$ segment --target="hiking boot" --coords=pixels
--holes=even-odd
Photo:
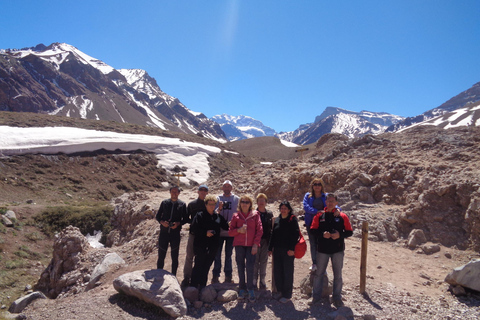
[[[312,306],[318,304],[320,304],[322,300],[320,299],[311,298],[313,299],[309,301],[308,304],[308,305]]]
[[[290,299],[283,297],[279,299],[279,303],[280,302],[284,304],[290,301]]]
[[[344,306],[344,304],[342,300],[340,299],[335,299],[333,302],[334,305],[337,309]]]
[[[259,288],[259,290],[266,290],[267,289],[266,284],[262,283],[260,283]]]
[[[256,299],[255,295],[254,290],[248,290],[249,301],[252,302],[254,302]]]
[[[224,283],[233,283],[233,281],[232,276],[226,276],[225,279]]]
[[[238,298],[239,300],[243,300],[247,295],[247,294],[246,290],[242,289],[241,289],[238,294]]]
[[[212,279],[211,283],[213,284],[218,283],[219,283],[219,276],[213,276]]]

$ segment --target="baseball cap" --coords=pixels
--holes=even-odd
[[[233,187],[233,185],[231,181],[229,180],[225,180],[227,181],[224,181],[223,185],[228,184]]]
[[[203,189],[207,189],[205,190],[209,191],[209,189],[207,185],[203,184],[199,186],[198,189],[198,190]]]

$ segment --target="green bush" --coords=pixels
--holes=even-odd
[[[22,268],[26,266],[26,262],[22,259],[10,260],[6,261],[5,266],[6,269],[11,269]]]
[[[5,214],[8,210],[8,208],[6,207],[0,207],[0,214]]]
[[[41,258],[41,254],[37,252],[31,250],[28,246],[24,245],[21,245],[18,249],[18,251],[14,252],[14,254],[21,258],[26,259],[32,260],[36,260]]]
[[[41,229],[48,235],[52,235],[56,232],[58,232],[70,225],[74,226],[79,228],[82,234],[92,233],[96,230],[101,230],[105,235],[111,229],[110,224],[110,218],[113,213],[113,209],[111,206],[99,205],[93,206],[68,206],[50,207],[40,214],[34,217],[34,220]]]
[[[24,235],[27,239],[33,242],[39,241],[44,239],[44,236],[40,233],[36,231],[30,233],[28,233]]]

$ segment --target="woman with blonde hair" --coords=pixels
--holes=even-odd
[[[316,251],[317,253],[316,242],[317,244],[316,234],[310,230],[311,225],[314,217],[317,213],[322,212],[326,206],[325,201],[326,200],[324,184],[323,180],[320,178],[314,178],[310,184],[311,190],[305,194],[303,201],[303,206],[305,214],[305,222],[309,239],[310,249],[312,261],[312,265],[310,268],[311,272],[315,272],[317,268],[316,263]]]
[[[247,295],[247,289],[249,301],[255,301],[253,278],[254,265],[255,261],[255,256],[260,245],[261,239],[263,232],[262,224],[259,215],[256,210],[252,210],[253,200],[250,196],[241,196],[239,202],[238,211],[234,214],[230,223],[229,231],[229,235],[234,237],[233,244],[235,250],[239,279],[239,299],[244,299]]]

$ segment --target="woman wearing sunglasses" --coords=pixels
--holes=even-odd
[[[252,209],[253,203],[253,199],[248,196],[242,196],[239,202],[238,211],[233,216],[230,224],[229,235],[234,237],[233,244],[235,250],[239,279],[239,299],[245,299],[248,294],[248,299],[253,302],[255,298],[253,278],[255,260],[255,256],[260,245],[261,239],[263,232],[260,216],[257,211]]]

